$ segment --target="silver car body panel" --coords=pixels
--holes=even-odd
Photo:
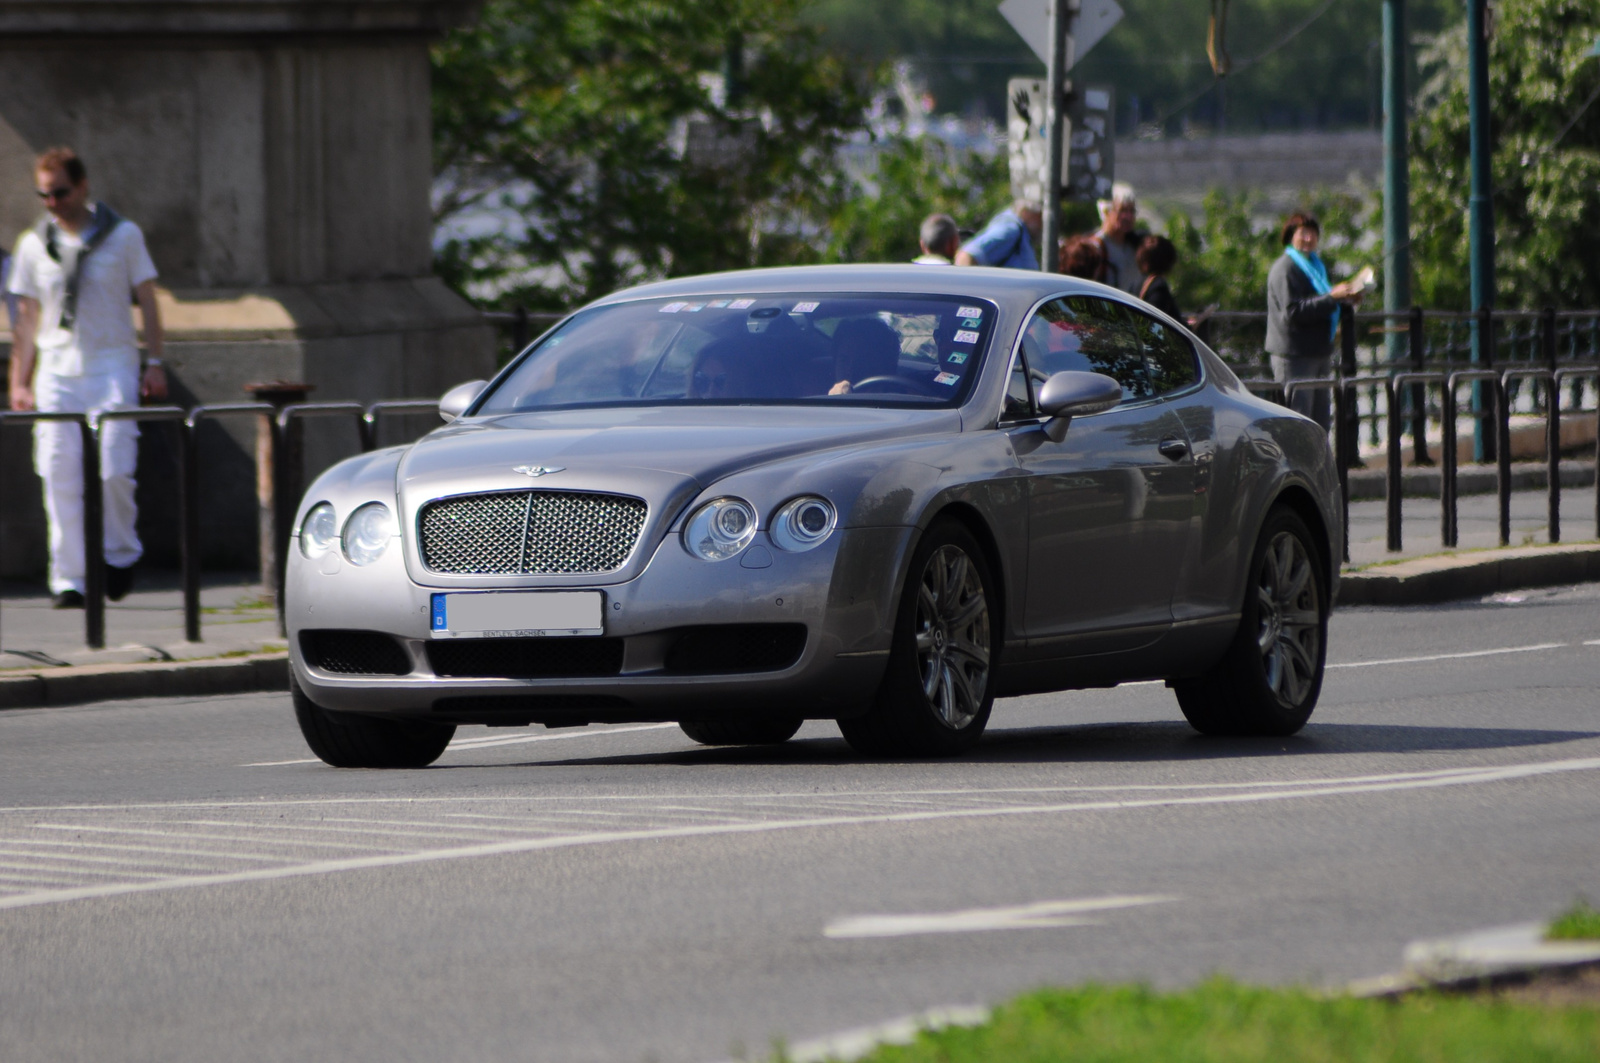
[[[982,268],[847,266],[748,271],[667,281],[619,292],[594,306],[647,298],[797,291],[947,294],[983,300],[998,312],[977,380],[958,409],[748,406],[627,407],[463,417],[413,444],[352,458],[325,471],[304,495],[294,527],[317,502],[333,504],[340,524],[364,502],[383,501],[397,516],[399,542],[373,564],[356,568],[334,551],[312,560],[291,544],[285,569],[286,618],[295,677],[314,702],[328,709],[434,718],[442,698],[518,696],[500,708],[461,710],[452,719],[505,723],[673,719],[770,712],[825,718],[846,716],[867,705],[882,675],[907,565],[918,536],[941,514],[963,519],[992,553],[1005,632],[999,692],[1009,694],[1195,675],[1217,660],[1237,626],[1248,562],[1267,509],[1282,500],[1296,506],[1322,539],[1331,588],[1343,550],[1336,472],[1327,439],[1311,421],[1250,394],[1226,366],[1180,325],[1109,287],[1050,274]],[[1124,302],[1179,328],[1200,354],[1201,380],[1182,392],[1073,420],[1059,445],[1045,437],[1042,419],[1002,423],[1003,399],[1025,321],[1046,300],[1075,293]],[[619,494],[642,499],[649,508],[639,540],[621,567],[598,575],[446,575],[426,568],[419,550],[417,517],[429,502],[451,496],[531,489]],[[437,592],[592,589],[602,595],[606,636],[623,642],[619,674],[584,678],[441,678],[429,667],[430,603]],[[670,674],[662,660],[675,633],[702,625],[805,624],[804,649],[788,668],[743,674]],[[407,675],[337,675],[308,662],[300,634],[324,630],[380,632],[397,638],[412,666]],[[727,494],[749,500],[760,515],[756,542],[736,559],[706,563],[681,545],[682,523],[698,504]],[[817,549],[783,552],[767,535],[777,507],[802,493],[826,496],[838,510],[838,529]],[[1168,438],[1182,438],[1189,452],[1176,462],[1154,448]]]

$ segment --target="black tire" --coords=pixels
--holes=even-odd
[[[1317,704],[1324,673],[1329,602],[1325,558],[1303,520],[1291,510],[1280,507],[1269,512],[1252,556],[1238,631],[1222,660],[1205,676],[1172,684],[1182,711],[1193,727],[1208,735],[1288,736],[1303,728]]]
[[[455,733],[455,725],[418,721],[393,720],[324,709],[313,703],[300,687],[291,670],[290,688],[295,714],[304,738],[314,754],[329,765],[346,768],[418,768],[428,766],[441,755]]]
[[[868,756],[945,756],[971,750],[980,739],[992,709],[1002,628],[996,587],[981,547],[969,531],[956,520],[940,520],[930,527],[912,556],[897,615],[884,678],[867,713],[837,721],[846,741],[857,751]]]
[[[684,734],[696,742],[707,746],[740,745],[774,745],[786,742],[796,734],[804,722],[802,718],[777,716],[752,719],[721,719],[680,721],[679,725]]]

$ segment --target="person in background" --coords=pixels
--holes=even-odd
[[[1113,185],[1112,199],[1098,203],[1102,226],[1089,236],[1098,242],[1105,264],[1101,280],[1130,294],[1138,295],[1143,279],[1136,261],[1136,254],[1146,234],[1137,231],[1137,205],[1132,187],[1120,182]]]
[[[1136,254],[1137,268],[1145,275],[1138,294],[1146,302],[1172,317],[1182,321],[1182,316],[1167,279],[1177,260],[1176,247],[1169,238],[1161,235],[1150,235],[1145,237]]]
[[[1018,199],[1013,206],[995,216],[987,226],[956,252],[955,265],[982,265],[1033,270],[1040,269],[1033,242],[1040,238],[1043,220],[1042,207],[1037,203]]]
[[[142,398],[165,399],[168,383],[160,361],[163,339],[155,292],[156,271],[139,228],[102,203],[92,203],[85,165],[71,149],[58,147],[41,154],[34,167],[37,194],[48,213],[18,239],[6,290],[18,297],[9,385],[13,411],[92,412],[137,406]],[[80,426],[70,422],[42,422],[35,425],[35,466],[43,481],[49,545],[49,584],[56,608],[83,608],[87,566],[83,536],[84,494]],[[132,586],[134,565],[143,553],[136,529],[135,481],[138,429],[132,421],[108,421],[100,432],[107,598],[120,601]],[[149,357],[142,364],[129,306],[134,298],[140,307]]]
[[[1275,380],[1281,383],[1302,379],[1324,378],[1331,375],[1333,344],[1338,329],[1340,301],[1359,303],[1362,289],[1349,283],[1331,284],[1325,266],[1317,252],[1321,228],[1315,216],[1302,212],[1287,217],[1280,233],[1285,252],[1270,269],[1267,288],[1267,327],[1266,344]],[[1299,391],[1289,404],[1295,411],[1312,418],[1326,430],[1331,424],[1331,394],[1325,389]]]
[[[1103,273],[1104,261],[1099,242],[1089,236],[1076,236],[1066,241],[1062,246],[1059,258],[1059,272],[1066,275],[1099,281]]]
[[[933,265],[952,265],[960,245],[959,231],[953,218],[947,214],[935,213],[927,217],[921,224],[919,242],[922,253],[912,261],[916,264]]]

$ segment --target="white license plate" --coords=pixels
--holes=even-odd
[[[433,594],[431,633],[434,638],[475,637],[537,637],[594,635],[603,634],[603,594],[597,591],[571,592],[497,592]]]

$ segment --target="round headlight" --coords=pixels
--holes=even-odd
[[[787,502],[775,513],[769,531],[775,544],[787,551],[804,551],[819,545],[831,534],[836,522],[836,512],[829,500],[816,496],[805,496]]]
[[[303,522],[299,537],[300,550],[307,559],[318,559],[333,548],[338,536],[338,531],[335,510],[331,504],[323,502],[314,506],[307,514]]]
[[[708,502],[694,513],[686,524],[683,536],[685,546],[691,554],[708,561],[719,561],[733,557],[751,543],[757,531],[757,515],[749,503],[737,498],[725,497]]]
[[[344,527],[343,546],[345,557],[354,565],[360,566],[372,563],[381,557],[396,532],[395,521],[388,507],[381,503],[370,503],[357,509]]]

